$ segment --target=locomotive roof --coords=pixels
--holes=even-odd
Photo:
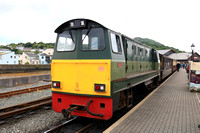
[[[106,27],[99,23],[92,20],[86,19],[73,19],[71,20],[70,20],[60,25],[55,31],[57,33],[61,33],[65,30],[71,29],[84,28],[101,28],[99,27],[108,29]]]

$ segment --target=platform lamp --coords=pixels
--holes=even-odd
[[[194,50],[195,45],[193,43],[191,46],[192,53],[192,57],[191,60],[194,61],[194,56],[193,58]]]

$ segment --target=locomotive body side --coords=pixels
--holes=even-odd
[[[159,57],[157,52],[153,49],[152,48],[138,42],[124,35],[121,35],[121,42],[122,52],[121,56],[125,55],[123,60],[122,58],[123,63],[115,61],[117,60],[115,59],[120,59],[120,54],[112,51],[111,56],[112,56],[111,83],[113,98],[113,111],[118,110],[124,107],[131,107],[133,104],[134,97],[133,95],[135,87],[135,86],[142,85],[150,88],[158,82],[160,73],[159,62]],[[110,34],[114,34],[111,30]],[[121,70],[119,71],[119,67],[121,67]],[[120,72],[121,75],[119,75],[119,72]],[[111,44],[112,46],[112,42],[111,40]],[[119,34],[114,33],[117,35]],[[124,64],[122,65],[119,64]],[[143,88],[138,88],[141,89]]]

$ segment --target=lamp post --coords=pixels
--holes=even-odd
[[[191,60],[194,61],[194,56],[193,58],[194,50],[195,45],[193,43],[191,46],[192,53],[192,57]]]

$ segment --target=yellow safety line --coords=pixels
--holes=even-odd
[[[124,120],[132,113],[138,108],[147,100],[148,100],[150,96],[154,94],[162,85],[170,79],[172,75],[174,75],[177,71],[168,78],[159,86],[146,97],[139,103],[127,113],[121,118],[107,129],[102,133],[110,133],[110,131],[111,131],[117,126]]]

